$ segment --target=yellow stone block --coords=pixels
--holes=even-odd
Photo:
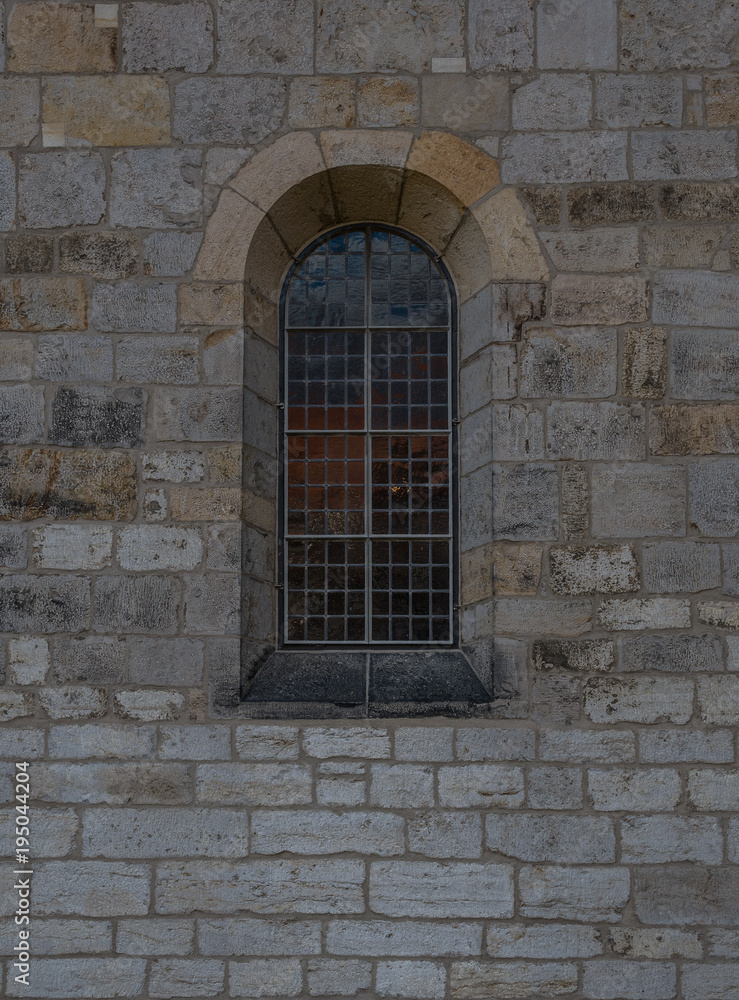
[[[99,73],[114,72],[117,67],[117,26],[98,26],[93,5],[89,4],[48,2],[27,2],[15,4],[10,14],[8,26],[8,69],[12,72],[38,73]]]
[[[64,123],[67,146],[140,146],[167,145],[170,140],[170,102],[168,85],[163,78],[154,76],[116,76],[112,77],[56,77],[45,81],[43,89],[43,122]]]

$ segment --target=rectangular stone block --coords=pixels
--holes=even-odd
[[[658,190],[658,200],[662,211],[667,219],[683,221],[708,221],[712,222],[735,221],[739,216],[739,194],[735,185],[724,183],[700,183],[679,182],[662,186]]]
[[[551,319],[555,323],[578,326],[589,325],[615,325],[640,322],[647,319],[647,285],[643,278],[630,275],[587,275],[565,274],[556,276],[552,283]],[[655,312],[654,321],[660,321]]]
[[[57,575],[15,575],[9,574],[0,578],[0,617],[6,631],[39,633],[77,632],[88,627],[90,607],[90,582],[88,578]]]
[[[643,550],[644,584],[650,593],[665,593],[694,592],[714,589],[721,585],[720,553],[718,545],[707,543],[683,542],[663,542],[659,543],[645,543]]]
[[[202,641],[193,639],[179,638],[172,639],[129,636],[127,642],[129,657],[129,676],[132,683],[165,686],[171,684],[197,686],[202,682],[204,650]],[[197,740],[197,736],[193,733],[193,740]]]
[[[110,527],[91,525],[47,525],[34,530],[34,564],[44,569],[100,569],[111,564],[113,533]]]
[[[638,865],[634,870],[634,902],[636,915],[642,923],[683,927],[695,924],[736,924],[739,917],[739,873],[732,867],[708,867],[696,864]]]
[[[202,203],[201,153],[193,150],[167,149],[124,150],[114,155],[111,162],[111,200],[110,217],[112,226],[169,229],[190,227],[200,224]],[[157,328],[153,327],[141,332],[157,332]]]
[[[381,76],[359,78],[357,94],[357,124],[363,127],[403,127],[418,125],[420,116],[419,84],[411,77]]]
[[[513,126],[516,130],[535,129],[570,129],[587,128],[592,125],[590,79],[584,74],[563,74],[551,73],[542,75],[532,82],[519,87],[513,92],[512,105]]]
[[[512,925],[492,925],[488,928],[486,940],[488,955],[493,958],[521,958],[542,959],[587,958],[602,954],[602,946],[596,928],[566,924],[551,924],[544,926],[514,924]]]
[[[61,763],[39,764],[37,768],[37,796],[41,801],[71,803],[101,803],[118,806],[128,804],[166,805],[188,803],[191,797],[187,782],[188,773],[186,765],[153,763],[141,763]],[[112,727],[104,725],[100,727],[101,734]]]
[[[136,336],[122,338],[118,341],[116,361],[116,376],[120,381],[159,383],[191,384],[199,382],[199,339],[194,337],[150,337]]]
[[[718,501],[718,497],[734,497],[739,481],[739,459],[724,458],[719,461],[705,460],[692,463],[689,469],[688,487],[690,507],[690,522],[701,534],[728,538],[734,537],[739,529],[739,512],[733,504]]]
[[[11,569],[25,569],[27,564],[27,537],[25,528],[18,525],[0,525],[0,566]]]
[[[573,963],[559,963],[551,962],[533,963],[525,962],[485,963],[469,961],[452,963],[450,978],[450,996],[462,1000],[469,998],[488,997],[494,1000],[504,1000],[511,996],[511,990],[516,990],[526,996],[558,996],[576,990],[577,978],[577,965]]]
[[[355,81],[351,78],[336,76],[294,77],[290,84],[288,122],[291,128],[306,128],[327,127],[346,128],[355,125],[355,114],[354,101]]]
[[[376,987],[379,994],[383,996],[411,997],[421,995],[426,998],[444,998],[446,991],[446,970],[442,964],[420,961],[396,961],[377,963],[376,980]]]
[[[92,307],[92,322],[99,331],[138,333],[174,333],[176,328],[176,285],[161,283],[149,284],[138,284],[130,282],[122,282],[115,285],[96,284],[93,292]]]
[[[624,863],[637,863],[700,862],[708,864],[720,864],[723,858],[723,836],[720,820],[714,817],[664,816],[629,816],[621,819],[621,855]]]
[[[626,867],[558,866],[526,866],[522,867],[519,875],[520,909],[521,916],[530,918],[559,919],[579,921],[618,921],[629,899],[630,891],[630,872]]]
[[[220,861],[164,862],[158,866],[156,885],[156,909],[159,914],[186,914],[194,912],[214,913],[250,910],[256,913],[296,913],[301,914],[362,913],[365,907],[363,895],[364,863],[358,860],[344,859],[325,860],[274,860],[237,863]]]
[[[706,811],[730,811],[735,809],[739,794],[739,770],[711,770],[702,768],[688,771],[688,796],[690,803],[694,808]]]
[[[202,452],[194,451],[176,450],[178,451],[162,451],[145,453],[142,457],[142,471],[144,480],[162,481],[176,483],[187,482],[197,482],[203,479],[205,475],[205,456]]]
[[[592,515],[594,536],[602,538],[629,538],[655,535],[680,536],[685,534],[685,471],[677,466],[658,466],[643,464],[618,465],[596,465],[592,471]]]
[[[739,676],[731,675],[727,677],[708,677],[700,678],[698,682],[698,700],[701,717],[704,722],[714,725],[722,725],[735,726],[739,720]]]
[[[615,394],[617,375],[617,347],[615,331],[594,329],[556,330],[533,328],[526,332],[521,357],[521,396],[533,398],[563,397],[567,398],[609,396]]]
[[[185,703],[184,695],[176,691],[161,691],[145,689],[141,690],[128,690],[120,691],[114,694],[113,703],[115,714],[121,717],[144,722],[167,721],[179,718]]]
[[[251,823],[251,847],[253,852],[266,855],[286,852],[294,854],[328,854],[350,852],[384,856],[402,854],[404,850],[404,823],[402,817],[388,813],[374,812],[354,812],[339,814],[326,811],[302,811],[252,812]]]
[[[196,794],[198,801],[211,804],[234,805],[243,804],[251,806],[306,805],[312,801],[310,765],[304,764],[266,763],[249,764],[233,763],[199,765],[196,772]]]
[[[439,858],[479,858],[482,852],[483,834],[481,817],[476,814],[429,811],[420,814],[408,821],[408,850],[426,857]]]
[[[655,218],[654,199],[651,188],[635,184],[624,183],[620,184],[604,184],[570,188],[567,193],[567,206],[569,221],[577,225],[600,225],[604,224],[646,221]],[[559,221],[557,217],[553,224]]]
[[[55,391],[51,404],[51,424],[49,434],[49,443],[77,447],[90,445],[110,448],[114,447],[133,448],[143,444],[145,430],[146,392],[138,387],[120,388],[97,386],[80,388],[69,386],[62,386]]]
[[[501,405],[485,408],[466,420],[462,427],[463,442],[462,459],[473,453],[463,468],[470,469],[488,462],[492,458],[498,461],[524,461],[544,458],[544,419],[541,412],[532,407],[521,405]]]
[[[646,425],[644,409],[639,405],[626,406],[608,402],[592,403],[588,402],[568,403],[570,402],[552,403],[547,410],[548,435],[547,454],[550,459],[567,459],[579,461],[593,459],[629,460],[644,458],[646,449]]]
[[[44,408],[44,394],[42,389],[22,385],[20,386],[0,386],[0,439],[6,444],[29,444],[43,441],[45,417]]]
[[[651,410],[649,431],[650,449],[654,455],[688,455],[733,454],[739,453],[739,406],[723,405],[690,406],[677,404],[669,406],[655,407]],[[721,395],[727,395],[725,389],[720,389]]]
[[[237,997],[294,996],[301,992],[302,982],[302,972],[300,962],[295,959],[254,959],[246,962],[229,962],[229,972],[230,994]]]
[[[470,65],[473,70],[485,69],[492,70],[529,70],[533,64],[533,12],[526,0],[507,0],[503,4],[482,0],[473,0],[469,9],[469,25]]]
[[[663,730],[644,731],[640,735],[640,753],[642,762],[659,763],[686,762],[729,763],[734,760],[733,743],[730,730],[710,731],[699,730],[687,731]]]
[[[8,236],[5,241],[5,271],[9,274],[38,273],[51,272],[53,264],[53,237],[36,234],[24,234],[16,236]],[[9,177],[13,171],[13,162],[10,154],[3,154],[1,171]],[[13,207],[10,214],[14,216],[14,185],[10,185],[5,195],[6,199],[12,198]],[[10,201],[6,200],[6,209]]]
[[[507,918],[513,916],[513,883],[512,866],[486,863],[378,861],[371,863],[369,880],[370,906],[375,912],[390,916]]]
[[[653,226],[645,229],[643,234],[644,248],[644,262],[649,266],[661,268],[703,268],[710,269],[723,241],[727,237],[728,230],[726,226]]]
[[[703,948],[697,933],[690,931],[682,931],[665,928],[658,929],[614,927],[609,930],[608,938],[614,953],[635,958],[646,958],[653,959],[686,957],[691,958],[703,958]]]
[[[111,381],[113,376],[113,360],[112,341],[110,337],[97,336],[85,337],[75,335],[47,335],[38,337],[38,350],[36,358],[36,377],[51,382],[102,382]]]
[[[299,750],[298,740],[299,734],[297,728],[282,726],[245,725],[237,727],[235,734],[235,745],[237,754],[243,759],[252,760],[274,759],[278,760],[293,759],[297,758]]]
[[[524,861],[550,862],[584,864],[615,861],[615,840],[613,822],[606,817],[565,816],[498,815],[490,813],[486,819],[486,845],[489,850]]]
[[[685,399],[719,399],[734,400],[739,386],[739,332],[732,330],[675,330],[673,336],[670,357],[670,377],[673,395]],[[711,419],[711,412],[704,408],[697,411],[694,418],[695,428],[700,432],[697,448],[705,439],[708,443],[722,441],[725,447],[734,441],[734,427],[729,428],[720,415]],[[680,412],[684,423],[689,426],[692,412],[685,407]],[[733,411],[726,411],[733,416]]]
[[[36,925],[39,945],[37,954],[49,955],[84,954],[112,951],[112,923],[108,921],[61,919],[51,919],[40,920]]]
[[[321,924],[317,921],[296,920],[292,917],[282,919],[264,920],[243,917],[239,918],[198,918],[198,943],[201,954],[234,956],[317,955],[321,953]]]
[[[217,725],[209,726],[167,726],[161,727],[159,755],[162,759],[200,760],[218,760],[230,757],[230,733]]]
[[[652,1000],[664,1000],[675,996],[677,975],[675,965],[670,963],[626,961],[621,958],[616,960],[601,960],[597,962],[585,963],[583,980],[584,996],[598,1000],[612,1000],[617,997],[626,1000],[639,1000],[648,996]]]
[[[116,950],[124,954],[148,956],[159,954],[184,955],[192,953],[195,934],[195,925],[193,920],[179,920],[160,918],[149,918],[138,920],[119,920],[116,937]]]
[[[564,761],[575,763],[618,763],[633,762],[636,758],[636,741],[632,732],[605,732],[582,730],[543,729],[540,735],[540,755],[543,760]]]
[[[187,856],[226,857],[244,857],[248,852],[249,817],[244,811],[193,808],[183,809],[169,807],[165,809],[87,809],[84,814],[82,834],[82,852],[85,857],[148,859],[151,855],[152,844],[156,843],[157,857]],[[214,837],[214,830],[221,835]]]
[[[54,758],[82,759],[100,757],[152,757],[156,747],[156,729],[152,726],[133,727],[126,725],[101,723],[95,724],[56,726],[49,730],[49,757]]]
[[[134,995],[144,988],[146,976],[146,960],[139,958],[105,957],[80,957],[76,958],[38,958],[34,964],[34,992],[37,997],[52,1000],[65,1000],[69,998],[91,998],[95,1000],[106,998]],[[28,986],[14,981],[9,984],[9,996],[21,997],[27,994]]]
[[[473,76],[457,73],[424,75],[421,79],[421,125],[428,127],[440,127],[462,132],[475,132],[483,129],[506,130],[509,125],[509,107],[508,82],[504,77],[492,75]]]
[[[286,83],[277,77],[250,76],[246,78],[234,77],[199,79],[194,77],[175,86],[174,135],[186,144],[234,143],[257,144],[278,128],[282,121],[286,102]]]
[[[417,808],[434,805],[434,774],[432,768],[420,765],[402,764],[374,764],[371,769],[370,803],[375,806],[394,808]]]
[[[723,1000],[739,995],[739,971],[735,963],[697,964],[685,964],[682,969],[681,980],[684,1000]]]
[[[513,466],[496,465],[493,470],[493,505],[492,518],[495,537],[525,540],[555,540],[558,535],[559,498],[557,470],[553,465],[532,463]]]
[[[667,270],[658,273],[655,279],[653,309],[654,322],[676,325],[684,324],[696,327],[716,327],[731,328],[736,319],[735,303],[739,294],[739,277],[707,271]]]
[[[117,560],[122,569],[134,571],[159,570],[167,569],[176,570],[192,570],[198,566],[202,557],[203,548],[199,530],[192,528],[167,527],[152,525],[137,525],[121,529],[118,536]]]
[[[35,866],[41,877],[34,881],[34,906],[38,916],[60,915],[102,917],[115,916],[143,916],[149,911],[151,871],[149,865],[87,860],[83,861],[64,860],[44,862]]]
[[[495,601],[494,616],[497,631],[516,635],[545,634],[567,636],[577,636],[592,629],[592,611],[590,601],[540,600],[506,598]]]
[[[737,103],[737,89],[739,81],[737,73],[721,73],[710,75],[706,79],[705,109],[706,113],[706,123],[711,126],[736,124],[739,114],[739,107]]]
[[[29,2],[16,4],[9,19],[8,32],[9,57],[8,69],[13,72],[38,73],[62,72],[111,73],[117,69],[117,30],[113,28],[98,28],[95,24],[93,5],[80,3],[62,4],[51,2]]]
[[[467,922],[461,923],[450,921],[440,924],[415,920],[391,921],[375,919],[366,921],[358,920],[332,920],[327,925],[326,946],[329,953],[340,955],[381,956],[399,957],[428,955],[436,957],[474,955],[479,954],[481,945],[481,925]]]
[[[0,231],[7,231],[15,228],[16,216],[15,164],[12,153],[2,151],[0,155],[0,180],[2,184],[0,196]]]
[[[123,66],[126,73],[159,72],[174,70],[191,73],[202,73],[210,68],[213,52],[213,13],[207,3],[197,0],[193,2],[180,2],[172,9],[161,3],[124,4],[122,14],[122,50]]]
[[[646,635],[635,638],[621,639],[619,643],[619,670],[631,672],[657,670],[668,672],[722,671],[723,667],[723,654],[720,637],[712,635],[697,636],[696,635]]]
[[[70,146],[147,146],[166,145],[170,140],[170,101],[168,84],[163,77],[114,75],[106,78],[97,76],[45,78],[43,86],[43,119],[45,123],[63,122],[66,144]]]
[[[628,179],[625,132],[581,132],[550,132],[545,135],[519,134],[504,139],[502,145],[503,182],[511,184],[541,184],[609,181],[623,181]]]
[[[241,491],[236,488],[218,488],[195,490],[184,488],[170,490],[170,500],[173,519],[185,521],[233,521],[239,518],[242,510]]]
[[[0,84],[0,146],[28,146],[39,132],[39,82],[34,79],[15,78],[3,80]]]
[[[160,390],[155,399],[155,421],[158,439],[164,441],[224,441],[239,440],[242,421],[242,392],[234,388],[210,388],[206,389],[186,389]]]
[[[639,265],[639,234],[636,228],[604,228],[575,232],[542,232],[540,237],[553,263],[558,270],[578,272],[615,272],[635,270]]]
[[[203,238],[202,233],[175,232],[151,233],[143,240],[142,251],[143,273],[148,276],[179,276],[187,274],[192,268]]]
[[[530,769],[527,803],[531,809],[581,809],[583,804],[582,777],[580,770],[576,768],[565,768],[549,766],[542,766]]]
[[[659,811],[670,812],[677,806],[681,797],[681,783],[678,771],[673,769],[634,769],[612,768],[605,769],[591,768],[588,772],[588,798],[593,808],[599,811],[629,811],[648,812]]]
[[[737,148],[736,131],[650,131],[646,130],[632,133],[632,153],[634,180],[673,180],[676,176],[686,180],[719,180],[737,176],[736,154]]]
[[[105,191],[106,173],[102,155],[87,152],[61,152],[29,154],[19,158],[19,219],[26,228],[52,228],[66,226],[95,225],[103,220],[106,207]]]
[[[463,727],[457,733],[456,754],[459,759],[471,761],[486,760],[505,761],[532,760],[534,756],[534,734],[532,730],[499,728],[493,729],[484,728],[480,729]]]
[[[651,126],[665,126],[680,127],[682,123],[682,80],[677,74],[670,76],[634,76],[630,74],[602,74],[595,78],[595,106],[597,119],[608,128],[641,128]]]
[[[14,382],[19,381],[29,381],[33,376],[35,345],[30,338],[14,338],[6,337],[0,343],[0,381]]]
[[[584,703],[586,715],[593,721],[600,724],[630,722],[650,724],[669,722],[681,725],[689,721],[692,716],[694,688],[692,680],[669,677],[645,677],[624,679],[596,677],[586,681],[584,687]]]
[[[86,297],[83,279],[71,278],[30,277],[11,279],[0,279],[0,330],[35,332],[51,330],[83,330],[86,326]]]
[[[338,757],[382,759],[391,757],[390,738],[387,730],[369,726],[337,729],[326,727],[311,727],[305,730],[303,737],[303,748],[308,755],[322,759]]]
[[[507,808],[516,808],[524,803],[524,788],[523,769],[512,765],[494,764],[468,764],[440,768],[438,777],[439,787],[439,801],[442,806],[460,808],[476,806],[485,806]]]
[[[145,577],[113,576],[100,577],[96,580],[93,619],[93,628],[97,631],[144,632],[168,634],[174,633],[178,626],[177,615],[180,596],[180,586],[176,580],[150,575]]]
[[[691,614],[689,601],[666,598],[649,598],[629,600],[611,600],[602,602],[598,611],[598,623],[606,629],[622,630],[672,628],[691,628]]]
[[[631,547],[627,545],[591,547],[578,546],[550,548],[550,581],[554,593],[575,595],[593,593],[620,593],[639,589],[639,578],[638,565]]]

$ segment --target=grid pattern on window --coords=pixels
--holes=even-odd
[[[424,247],[402,234],[372,226],[332,234],[308,249],[289,277],[283,300],[283,370],[282,637],[285,645],[451,644],[454,639],[454,493],[451,299],[448,280]]]

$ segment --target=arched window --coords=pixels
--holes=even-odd
[[[453,285],[443,265],[419,239],[389,227],[362,225],[336,230],[311,243],[292,267],[282,292],[280,322],[281,361],[280,636],[282,646],[452,646],[456,644],[457,526],[455,320],[456,306]]]

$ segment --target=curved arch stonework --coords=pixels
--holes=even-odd
[[[410,711],[456,712],[465,701],[464,711],[516,715],[516,690],[495,691],[493,660],[507,657],[506,641],[493,645],[491,576],[493,435],[490,405],[497,394],[505,399],[506,349],[496,349],[496,341],[511,340],[507,325],[518,309],[524,318],[535,318],[536,302],[543,302],[548,269],[538,238],[514,189],[501,185],[497,161],[450,133],[368,130],[288,133],[255,155],[225,187],[213,212],[195,266],[194,277],[200,283],[244,283],[244,428],[242,632],[240,663],[232,657],[210,667],[211,697],[215,711],[245,715],[373,715],[371,690],[364,705],[357,705],[342,687],[347,671],[347,654],[275,654],[276,598],[275,578],[277,489],[278,305],[284,275],[297,253],[323,231],[344,223],[375,222],[400,226],[425,240],[446,264],[455,281],[459,303],[460,393],[459,462],[461,489],[461,581],[460,638],[472,679],[460,695],[449,689],[444,673],[460,674],[459,663],[440,664],[439,654],[404,654],[393,667],[394,674],[411,678],[406,688],[376,707],[375,715]],[[516,672],[508,665],[501,673],[509,680]],[[476,684],[485,697],[470,693]],[[284,658],[293,657],[286,673]],[[305,693],[296,704],[296,689]]]

